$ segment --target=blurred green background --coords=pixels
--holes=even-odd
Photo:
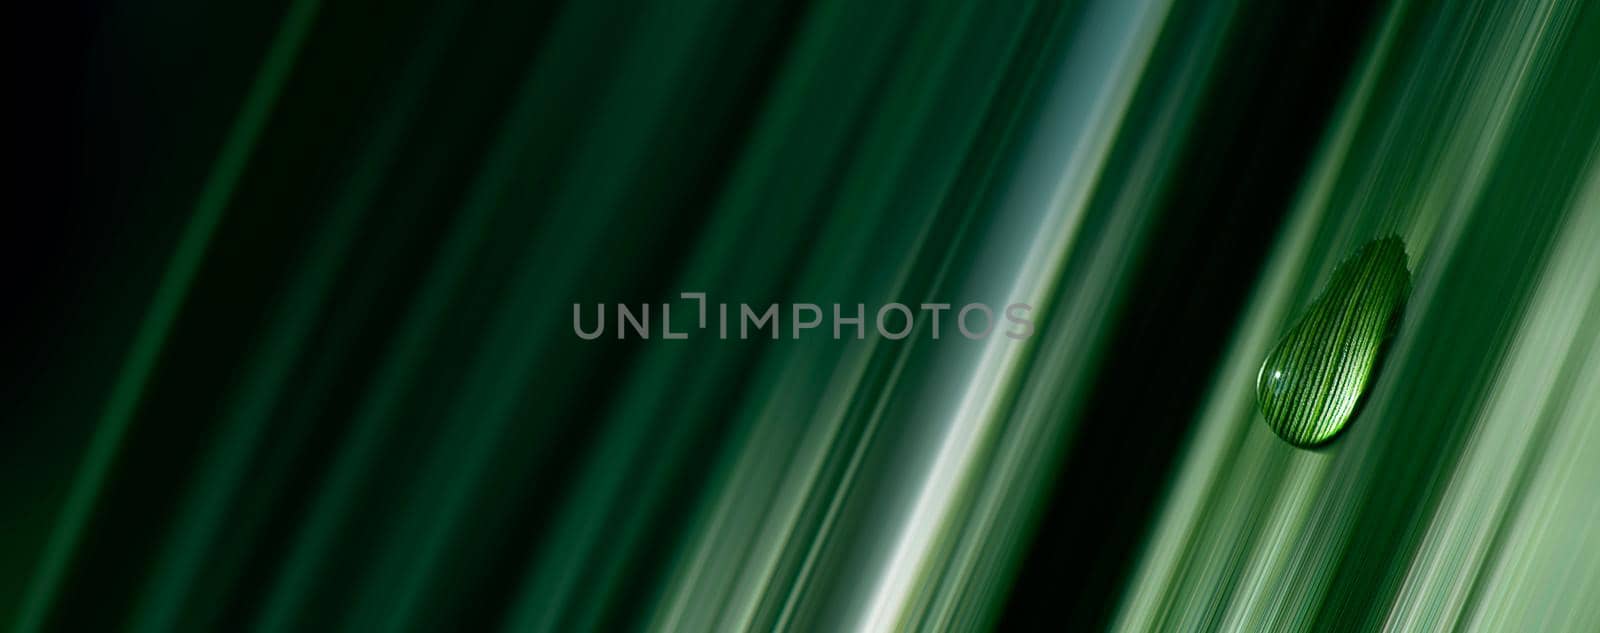
[[[81,1],[12,8],[19,114],[9,120],[19,182],[0,229],[7,288],[0,443],[0,623],[15,630],[967,631],[972,630],[1600,630],[1600,39],[1600,4],[1567,0],[1080,0],[1067,2],[714,0],[415,2]],[[1347,433],[1314,451],[1278,440],[1254,408],[1260,362],[1354,248],[1388,234],[1405,240],[1414,290],[1382,368]],[[675,303],[675,324],[692,322],[682,291],[733,304],[1031,303],[1037,331],[1029,339],[930,337],[852,339],[578,338],[571,306]]]

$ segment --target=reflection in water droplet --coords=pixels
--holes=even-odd
[[[1404,245],[1397,236],[1370,241],[1337,267],[1327,287],[1267,356],[1257,377],[1257,402],[1270,428],[1286,441],[1298,447],[1309,447],[1324,443],[1343,430],[1369,384],[1383,346],[1400,317],[1411,288]]]

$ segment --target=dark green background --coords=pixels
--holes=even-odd
[[[160,0],[14,7],[16,195],[0,228],[7,279],[0,445],[0,621],[21,630],[1087,630],[1591,630],[1600,625],[1600,298],[1600,6],[1573,0],[1341,2],[1086,0],[1081,2],[636,0],[629,2],[207,2]],[[1281,443],[1253,411],[1255,370],[1270,347],[1356,246],[1391,233],[1406,240],[1415,290],[1382,373],[1347,435],[1314,452]],[[578,339],[571,305],[663,303],[697,290],[728,304],[1032,303],[1037,332],[1029,340],[940,338],[830,340]]]

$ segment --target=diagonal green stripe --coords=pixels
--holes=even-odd
[[[54,602],[66,570],[134,414],[175,319],[191,287],[210,242],[304,42],[320,6],[319,0],[295,0],[288,10],[209,176],[134,340],[131,350],[95,429],[86,454],[25,597],[14,631],[27,632],[38,631]]]

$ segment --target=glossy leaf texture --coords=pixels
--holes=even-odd
[[[1385,344],[1399,320],[1411,288],[1404,243],[1396,236],[1370,241],[1337,267],[1327,287],[1267,356],[1257,376],[1257,402],[1269,427],[1286,441],[1298,447],[1311,447],[1327,442],[1345,428],[1372,379]]]

